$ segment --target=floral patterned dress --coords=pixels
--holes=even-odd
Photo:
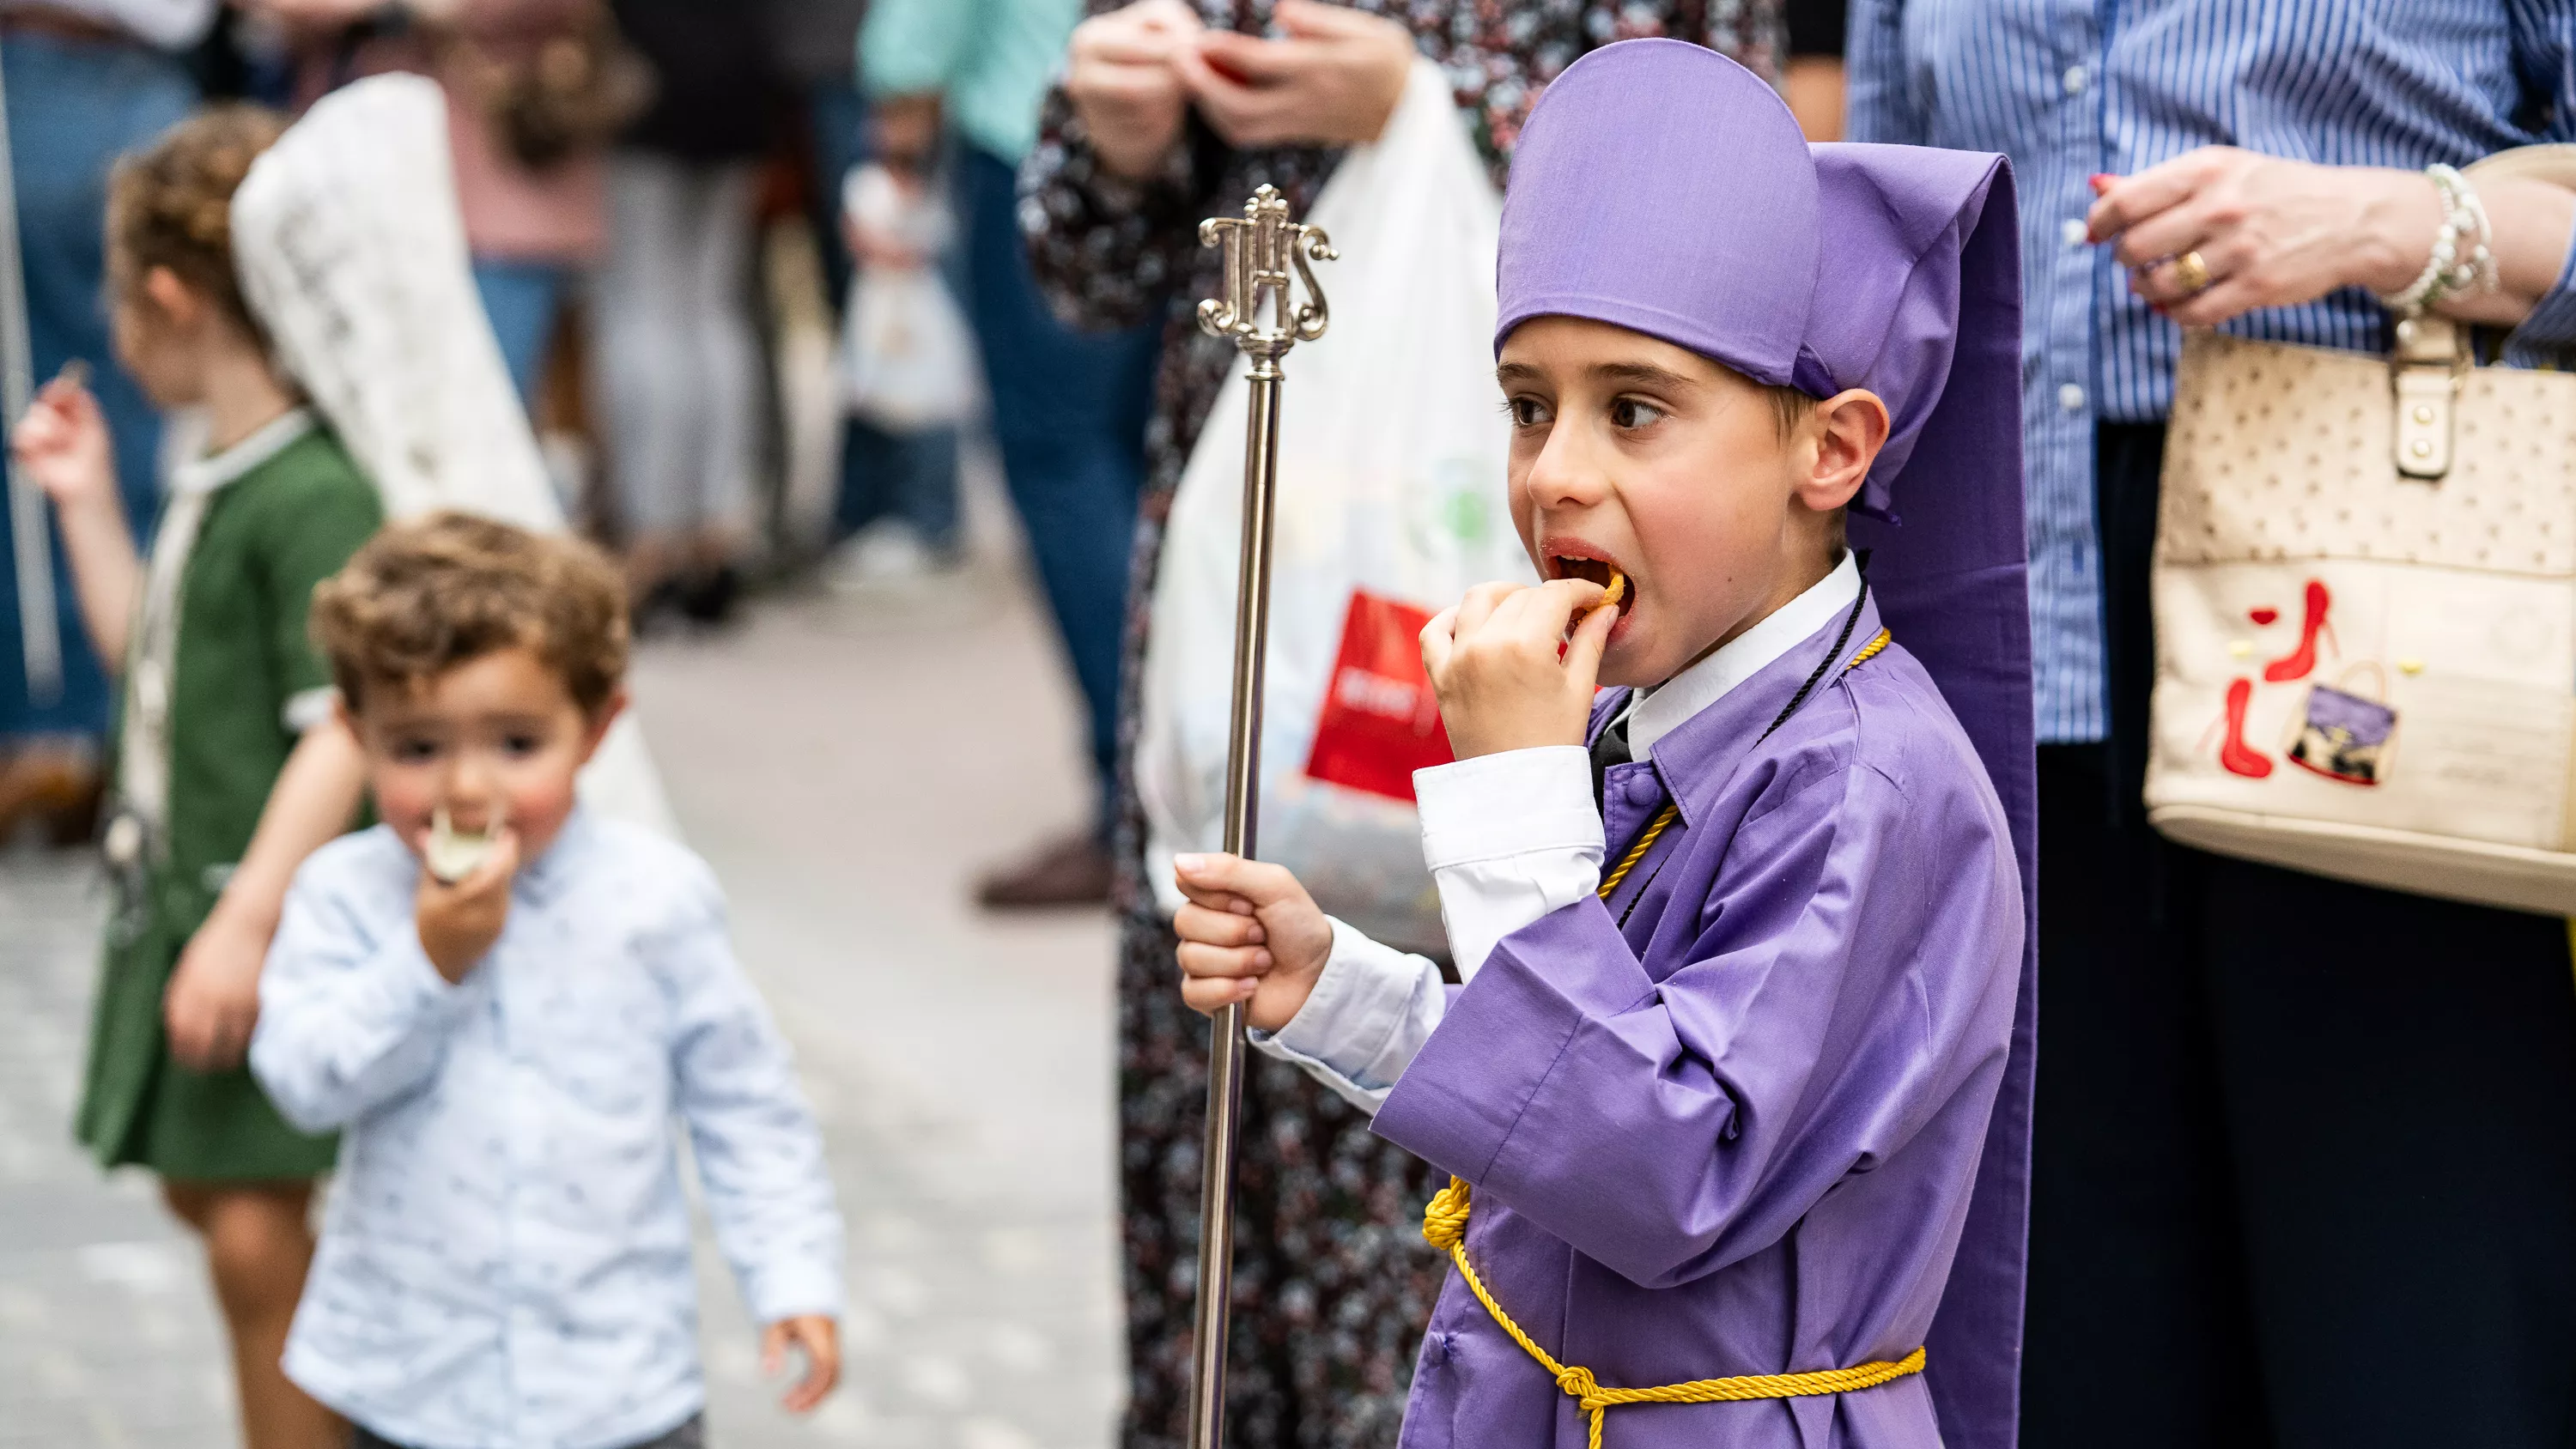
[[[1190,305],[1221,290],[1216,253],[1198,248],[1198,220],[1236,212],[1257,184],[1274,184],[1303,216],[1341,154],[1332,148],[1229,149],[1195,116],[1164,172],[1140,184],[1104,173],[1060,88],[1048,98],[1040,142],[1022,170],[1022,219],[1038,277],[1058,310],[1079,325],[1106,330],[1166,318],[1165,351],[1148,438],[1148,472],[1132,564],[1121,711],[1116,905],[1122,917],[1119,1004],[1120,1164],[1131,1387],[1123,1440],[1128,1449],[1174,1449],[1186,1441],[1208,1026],[1179,1001],[1173,936],[1141,874],[1145,827],[1129,768],[1136,736],[1137,683],[1164,520],[1197,431],[1237,354],[1194,328]],[[1394,1444],[1412,1373],[1412,1360],[1446,1266],[1419,1238],[1420,1211],[1435,1185],[1428,1167],[1370,1133],[1367,1118],[1286,1064],[1255,1054],[1246,1078],[1227,1439],[1242,1449],[1356,1449]],[[1544,85],[1589,48],[1616,40],[1666,34],[1696,39],[1776,78],[1786,50],[1781,0],[1354,0],[1411,27],[1422,53],[1443,65],[1499,184],[1521,126]],[[1270,23],[1271,0],[1193,0],[1207,23],[1260,34]],[[1093,12],[1118,9],[1124,0],[1088,0]]]

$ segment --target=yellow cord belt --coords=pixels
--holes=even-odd
[[[1589,1449],[1601,1449],[1604,1417],[1611,1406],[1644,1403],[1713,1403],[1829,1395],[1868,1389],[1922,1371],[1927,1357],[1921,1346],[1899,1360],[1873,1362],[1849,1368],[1793,1373],[1731,1376],[1644,1388],[1604,1387],[1586,1367],[1562,1364],[1540,1347],[1494,1298],[1470,1263],[1463,1244],[1471,1210],[1470,1185],[1453,1175],[1448,1186],[1434,1195],[1425,1212],[1423,1233],[1427,1242],[1450,1256],[1465,1284],[1497,1323],[1587,1414]],[[1625,879],[1677,817],[1677,807],[1668,802],[1603,880],[1597,893],[1606,899]],[[1884,650],[1891,636],[1883,629],[1845,665],[1847,671]]]

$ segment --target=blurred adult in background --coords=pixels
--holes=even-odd
[[[128,525],[139,539],[149,537],[160,429],[157,414],[112,354],[104,296],[103,228],[107,176],[116,156],[153,138],[189,114],[199,96],[184,58],[214,20],[218,0],[0,0],[0,85],[5,85],[8,130],[34,373],[40,383],[76,359],[84,364],[111,431]],[[108,678],[81,628],[68,564],[54,539],[55,616],[64,679],[57,699],[32,698],[26,671],[11,521],[0,511],[0,842],[30,815],[47,819],[57,840],[85,836],[94,817],[109,698]]]
[[[1190,307],[1221,290],[1218,253],[1198,247],[1199,219],[1238,211],[1256,183],[1276,184],[1302,216],[1347,145],[1375,138],[1394,109],[1416,50],[1447,67],[1465,123],[1499,179],[1539,90],[1591,46],[1640,35],[1673,34],[1704,42],[1776,80],[1785,41],[1778,0],[1586,0],[1501,6],[1486,0],[1392,0],[1347,8],[1295,0],[1144,0],[1121,7],[1094,0],[1023,173],[1022,219],[1039,279],[1060,314],[1096,328],[1166,327],[1129,597],[1120,749],[1133,750],[1136,689],[1163,519],[1204,415],[1237,354],[1194,328]],[[1433,1186],[1427,1167],[1370,1134],[1366,1118],[1286,1064],[1260,1059],[1248,1071],[1241,1168],[1228,1441],[1243,1446],[1376,1446],[1392,1442],[1443,1263],[1419,1244],[1419,1213]],[[1119,995],[1120,1148],[1131,1383],[1124,1442],[1133,1449],[1182,1444],[1190,1373],[1206,1030],[1172,990],[1176,942],[1142,875],[1144,823],[1122,768],[1116,850],[1122,943]]]
[[[2431,163],[2462,166],[2509,146],[2576,139],[2576,11],[2504,0],[2423,0],[2367,7],[2316,0],[2180,0],[2100,6],[2037,0],[1859,1],[1849,37],[1854,138],[2008,152],[2021,195],[2026,457],[2042,843],[2038,923],[2046,1038],[2037,1080],[2023,1426],[2028,1449],[2568,1445],[2576,1425],[2576,1163],[2576,1000],[2564,921],[2354,885],[2167,845],[2146,822],[2142,798],[2155,653],[2147,598],[2167,419],[2183,326],[2319,347],[2384,351],[2392,296],[2418,286],[2446,217]],[[2576,196],[2537,181],[2481,182],[2499,285],[2439,300],[2437,311],[2500,329],[2504,361],[2566,366],[2576,334],[2569,248]],[[2105,1354],[2131,1392],[2105,1416]]]
[[[716,0],[614,0],[617,24],[657,77],[653,103],[625,134],[609,162],[610,247],[597,284],[592,320],[607,469],[625,536],[625,561],[641,627],[670,609],[709,623],[728,617],[741,583],[740,559],[749,537],[762,425],[763,371],[751,288],[761,162],[778,136],[779,95],[768,35],[757,10]]]
[[[304,104],[360,75],[396,70],[426,73],[439,80],[450,98],[450,150],[475,281],[507,366],[523,398],[532,397],[547,365],[562,306],[576,281],[601,253],[605,233],[604,144],[612,127],[641,100],[641,75],[621,64],[599,0],[234,0],[245,12],[274,21],[294,54],[296,100]]]
[[[867,91],[875,99],[879,145],[889,161],[925,169],[945,130],[955,139],[951,163],[966,260],[965,304],[976,331],[990,394],[992,423],[1009,487],[1083,699],[1098,802],[1093,820],[985,879],[979,897],[989,907],[1105,902],[1110,886],[1110,784],[1115,771],[1118,658],[1152,374],[1162,335],[1158,318],[1103,332],[1078,332],[1053,316],[1037,285],[1017,221],[1016,172],[1037,139],[1040,108],[1068,37],[1082,13],[1082,0],[874,0],[859,47]]]
[[[1845,128],[1846,90],[1843,59],[1848,0],[1785,0],[1788,55],[1781,91],[1809,142],[1841,141]]]

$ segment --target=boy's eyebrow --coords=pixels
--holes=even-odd
[[[1495,376],[1498,383],[1505,385],[1543,380],[1541,370],[1531,364],[1520,362],[1505,362],[1496,367]]]
[[[1598,364],[1590,370],[1595,377],[1608,381],[1629,383],[1672,390],[1692,388],[1698,384],[1694,380],[1683,374],[1648,363],[1626,362]]]

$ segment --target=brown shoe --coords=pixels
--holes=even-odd
[[[94,835],[104,781],[93,751],[74,745],[44,741],[29,744],[0,758],[0,845],[15,838],[25,822],[37,822],[47,843],[60,847],[85,843]]]
[[[1091,832],[1085,829],[1044,842],[1027,855],[986,875],[978,886],[977,899],[981,907],[994,910],[1099,905],[1107,903],[1114,869],[1110,854]]]

